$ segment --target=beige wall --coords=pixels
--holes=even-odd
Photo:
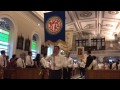
[[[39,47],[39,51],[38,51],[39,53],[41,49],[41,45],[44,41],[44,31],[43,22],[42,22],[28,11],[0,11],[0,18],[6,17],[12,20],[14,24],[14,29],[13,27],[12,34],[14,31],[15,36],[11,38],[14,40],[13,47],[13,51],[11,55],[15,53],[16,53],[18,57],[20,53],[24,51],[22,50],[17,50],[16,47],[17,36],[23,34],[21,35],[25,38],[28,38],[28,36],[31,40],[34,33],[38,33],[36,34],[38,35],[40,39],[39,42],[40,42]],[[38,22],[40,25],[41,26],[38,26]]]

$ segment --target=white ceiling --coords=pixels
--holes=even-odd
[[[113,40],[114,38],[114,34],[118,34],[119,36],[120,28],[120,11],[67,11],[65,12],[66,16],[66,30],[74,30],[74,34],[79,35],[83,37],[86,35],[90,34],[94,37],[98,36],[99,33],[101,36],[106,38],[106,40]],[[33,11],[33,13],[37,15],[43,22],[44,20],[44,13],[49,12],[51,11]]]

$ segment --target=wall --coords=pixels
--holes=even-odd
[[[16,41],[17,36],[23,34],[21,35],[25,38],[29,38],[28,37],[31,39],[32,39],[32,35],[35,33],[37,33],[40,39],[40,45],[39,43],[40,47],[39,45],[40,48],[39,53],[41,49],[41,45],[44,41],[44,31],[43,22],[42,22],[28,11],[0,11],[0,16],[5,17],[3,16],[7,16],[8,18],[10,17],[13,21],[15,26],[12,31],[16,30],[15,37],[13,38],[14,40],[13,47],[13,51],[11,55],[15,53],[16,53],[18,57],[20,53],[24,51],[22,50],[17,50],[16,47],[17,39]],[[41,26],[38,26],[38,22],[40,25]]]

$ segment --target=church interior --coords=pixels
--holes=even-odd
[[[66,58],[69,51],[69,57],[71,57],[72,62],[72,66],[68,65],[66,70],[66,68],[65,67],[61,67],[61,79],[120,79],[120,11],[65,11],[65,38],[66,46],[62,46],[62,44],[57,44],[60,48],[59,54],[62,56],[55,56],[55,58],[62,57],[62,60],[65,56]],[[50,72],[52,72],[50,68],[56,63],[61,62],[60,60],[56,61],[51,65],[51,62],[47,59],[49,58],[44,58],[44,54],[46,54],[46,57],[52,56],[54,57],[53,53],[55,48],[53,44],[45,44],[45,31],[44,14],[53,12],[55,11],[0,11],[0,79],[49,79]],[[93,60],[89,66],[90,69],[86,68],[86,63],[88,59],[88,51],[92,51],[89,54],[91,55]],[[68,68],[71,68],[71,72],[65,73],[69,78],[64,77],[64,70],[70,71],[69,70]],[[39,67],[37,59],[39,58],[39,62],[45,64]],[[26,61],[30,59],[27,55],[31,56],[30,61],[32,58],[33,62]],[[68,62],[64,62],[63,60],[64,65],[69,64],[70,60]],[[57,67],[54,71],[59,71]],[[54,77],[55,76],[60,73],[55,73]],[[4,61],[4,55],[6,59]],[[29,63],[33,63],[30,66]],[[4,52],[5,50],[5,55],[3,54]],[[48,60],[49,61],[44,61],[44,60]],[[70,74],[71,76],[67,75]],[[50,27],[49,24],[48,27]],[[95,58],[92,57],[95,56]],[[57,53],[57,48],[56,51]]]

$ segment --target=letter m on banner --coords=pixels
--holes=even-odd
[[[56,11],[52,12],[44,13],[44,27],[45,31],[44,29],[45,33],[45,44],[51,44],[56,45],[60,42],[66,43],[65,42],[65,11]]]

